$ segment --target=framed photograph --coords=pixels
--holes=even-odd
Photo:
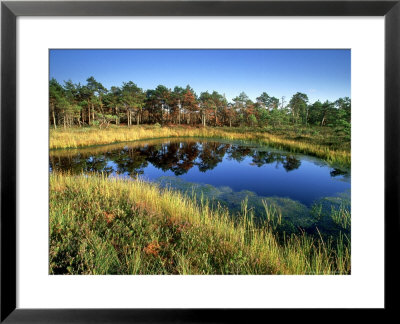
[[[399,110],[400,1],[72,1],[3,1],[1,9],[1,321],[6,323],[33,322],[232,322],[274,309],[394,309],[393,293],[398,281],[392,259],[397,252],[399,232]]]

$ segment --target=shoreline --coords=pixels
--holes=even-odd
[[[76,149],[93,147],[112,144],[119,144],[144,140],[150,140],[176,138],[187,138],[222,139],[231,140],[248,141],[290,151],[296,153],[301,153],[323,159],[331,163],[342,165],[347,167],[351,167],[351,153],[345,150],[335,150],[323,145],[309,143],[286,138],[266,132],[259,131],[246,133],[240,133],[238,129],[230,130],[215,128],[197,128],[175,127],[168,128],[164,127],[144,126],[137,126],[129,128],[115,127],[106,129],[86,128],[78,128],[62,130],[50,130],[49,149],[53,151],[64,149]]]

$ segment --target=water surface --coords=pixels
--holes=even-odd
[[[239,210],[242,199],[247,199],[250,205],[260,214],[262,213],[262,199],[282,207],[291,223],[304,227],[317,225],[310,211],[315,204],[323,205],[327,215],[333,206],[345,203],[350,206],[350,171],[344,168],[334,168],[324,161],[313,157],[275,149],[255,144],[222,140],[180,139],[162,139],[93,147],[77,150],[50,150],[50,170],[65,171],[73,173],[103,172],[111,176],[142,178],[188,192],[194,188],[212,200],[220,201],[233,210]],[[332,230],[332,221],[328,224],[319,222],[319,227]]]
[[[135,177],[139,175],[143,178],[154,181],[163,176],[178,177],[188,182],[208,184],[218,187],[227,186],[235,191],[248,190],[263,196],[271,196],[286,197],[310,205],[315,199],[345,191],[350,189],[350,175],[347,170],[334,168],[323,161],[315,158],[255,145],[222,141],[159,140],[147,142],[105,146],[80,150],[52,151],[50,155],[50,170],[56,170],[69,171],[74,173],[89,172],[105,172],[112,175],[122,175],[128,177]]]

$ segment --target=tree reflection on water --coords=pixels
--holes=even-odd
[[[251,165],[259,167],[268,164],[275,164],[277,168],[281,166],[288,172],[298,169],[301,165],[301,160],[294,154],[287,152],[279,152],[257,147],[238,144],[213,141],[199,141],[182,140],[165,142],[165,140],[139,144],[121,144],[78,150],[50,151],[50,171],[67,171],[72,174],[94,172],[109,174],[122,174],[135,177],[144,173],[144,169],[150,165],[165,172],[170,170],[177,176],[183,175],[193,168],[197,168],[201,172],[206,172],[213,169],[222,162],[224,158],[241,163],[247,158],[251,159]],[[348,173],[338,169],[333,169],[330,174],[334,177]]]
[[[300,167],[301,161],[293,155],[275,152],[263,151],[253,147],[248,147],[237,144],[205,141],[184,141],[180,142],[170,142],[138,146],[132,146],[126,145],[122,147],[94,151],[87,150],[66,152],[58,151],[51,152],[50,157],[50,170],[63,171],[67,171],[71,173],[91,172],[125,174],[135,177],[139,174],[143,174],[145,168],[150,164],[163,171],[171,171],[177,176],[185,174],[192,168],[197,167],[199,171],[206,172],[213,169],[223,161],[224,157],[230,160],[234,160],[240,163],[248,156],[252,159],[252,165],[260,167],[266,164],[277,163],[277,167],[280,163],[287,171],[292,171]]]

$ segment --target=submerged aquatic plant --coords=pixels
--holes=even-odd
[[[323,208],[321,203],[314,203],[311,208],[311,215],[318,221],[320,221],[321,220],[323,215],[322,210]]]

